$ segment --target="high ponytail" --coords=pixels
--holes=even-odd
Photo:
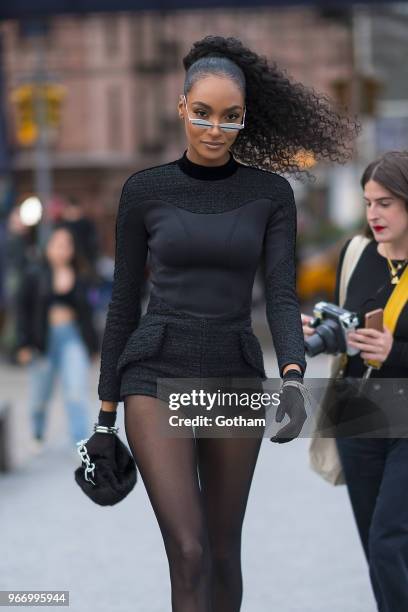
[[[344,164],[352,155],[352,141],[361,129],[358,122],[334,109],[330,99],[324,94],[320,94],[300,83],[290,81],[285,72],[277,67],[276,62],[268,63],[267,59],[246,48],[238,38],[209,35],[195,42],[183,60],[186,75],[184,89],[185,96],[198,79],[211,74],[223,75],[234,80],[245,94],[246,114],[245,129],[240,132],[230,149],[234,157],[242,163],[270,171],[288,172],[300,177],[305,170],[300,156],[311,156],[314,161],[327,160]]]

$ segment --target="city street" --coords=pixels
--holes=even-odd
[[[408,87],[403,58],[408,56],[408,2],[290,0],[99,1],[21,0],[0,4],[0,582],[0,607],[11,609],[6,593],[65,593],[67,601],[36,602],[56,611],[65,605],[75,612],[196,612],[197,585],[194,558],[205,538],[192,535],[188,524],[208,525],[218,582],[228,583],[228,596],[210,612],[236,612],[241,585],[233,571],[240,494],[249,466],[253,475],[242,531],[243,612],[408,612],[406,522],[408,499],[403,494],[407,478],[405,406],[408,354]],[[75,480],[75,471],[85,473],[77,443],[92,437],[102,401],[118,397],[117,372],[122,378],[129,438],[158,515],[163,509],[180,523],[174,530],[160,517],[160,528],[137,464],[137,485],[119,504],[103,507],[90,500]],[[319,434],[363,438],[341,447],[360,533],[345,485],[333,486],[311,469],[310,447],[317,421]],[[158,397],[165,400],[163,413],[155,413],[150,403],[127,400],[136,378],[146,392],[158,371],[164,376],[183,375],[191,380],[158,380]],[[331,369],[325,350],[348,355],[344,377],[319,411]],[[290,379],[278,412],[283,366],[303,363],[303,343],[307,351],[306,388]],[[254,472],[242,437],[264,434]],[[195,521],[191,473],[210,521]],[[117,404],[119,439],[127,446],[124,403]],[[182,582],[183,593],[171,594],[168,550],[173,583]],[[42,407],[53,385],[44,433]],[[200,447],[194,436],[225,438]],[[112,442],[112,436],[100,433],[99,443]],[[312,464],[328,458],[316,451]]]
[[[17,449],[15,470],[0,477],[2,552],[0,589],[69,590],[71,609],[75,612],[164,612],[170,609],[170,591],[167,562],[160,533],[141,479],[130,495],[115,507],[101,507],[92,503],[74,482],[73,471],[81,463],[70,446],[59,388],[51,405],[47,447],[41,455],[28,455],[29,432],[25,406],[27,388],[24,370],[2,364],[0,370],[2,398],[12,401],[14,443]],[[244,525],[242,549],[244,585],[243,612],[328,612],[373,612],[375,608],[365,563],[350,509],[345,487],[331,487],[308,469],[308,439],[300,439],[288,444],[276,445],[264,438],[255,474]],[[327,364],[325,358],[317,358],[308,364],[308,376],[313,377],[324,376]],[[94,365],[90,389],[93,420],[99,409],[96,392],[98,371]],[[265,351],[265,361],[269,376],[277,375],[272,352]],[[119,434],[124,441],[123,412],[121,403],[118,412]]]

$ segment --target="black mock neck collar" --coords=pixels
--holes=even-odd
[[[238,167],[238,163],[230,152],[230,159],[225,164],[216,166],[209,166],[198,164],[193,162],[186,156],[187,150],[185,150],[182,157],[177,160],[177,162],[181,170],[194,178],[206,180],[216,180],[228,177],[235,173]]]

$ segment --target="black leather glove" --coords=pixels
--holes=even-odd
[[[282,385],[280,392],[280,403],[277,409],[275,419],[279,424],[287,413],[291,421],[279,430],[274,436],[269,439],[273,442],[282,443],[289,442],[298,437],[306,420],[307,416],[305,408],[305,398],[307,391],[303,384],[303,378],[300,372],[294,368],[284,373]],[[299,387],[285,384],[288,381],[295,381],[303,386]]]

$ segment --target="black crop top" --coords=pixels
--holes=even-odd
[[[205,166],[189,161],[185,150],[183,156],[177,160],[136,172],[129,177],[123,186],[116,222],[116,244],[113,288],[102,345],[101,366],[98,392],[100,400],[119,401],[120,381],[115,372],[118,359],[131,332],[137,327],[141,314],[141,290],[147,254],[150,253],[151,293],[178,309],[196,316],[214,317],[230,314],[250,314],[254,277],[262,257],[264,261],[266,293],[266,313],[276,352],[281,375],[285,365],[296,362],[304,372],[306,367],[300,311],[296,290],[295,252],[296,244],[296,208],[292,189],[288,181],[280,175],[238,163],[231,154],[228,162],[218,166]]]
[[[394,287],[391,282],[386,258],[379,254],[377,250],[377,242],[373,239],[365,248],[349,280],[344,308],[357,312],[362,318],[365,313],[378,308],[384,308],[389,297]],[[371,377],[388,378],[408,378],[408,302],[404,307],[399,318],[394,334],[393,346],[389,355],[380,369],[372,371]],[[348,358],[345,375],[361,378],[366,368],[361,357],[358,355]],[[339,295],[340,275],[346,249],[350,241],[347,241],[341,250],[337,272],[337,278],[335,296],[336,305],[339,303]]]
[[[47,301],[48,306],[59,304],[67,306],[74,308],[76,307],[74,286],[69,291],[62,293],[58,293],[54,291],[49,294]]]

